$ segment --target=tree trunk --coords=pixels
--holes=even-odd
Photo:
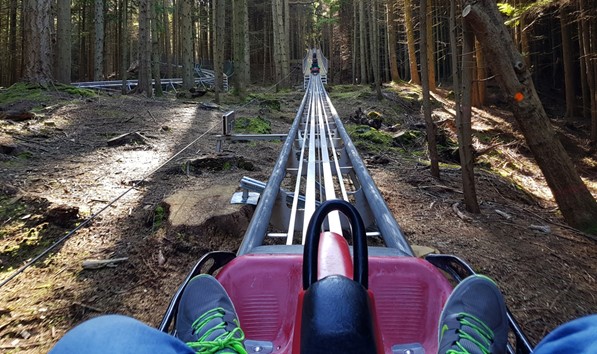
[[[358,2],[355,0],[353,0],[353,22],[352,20],[353,28],[353,32],[352,30],[353,35],[352,58],[352,84],[356,84],[358,80],[357,76],[358,72],[357,62],[358,58],[357,54],[359,49],[358,44],[359,43],[357,39],[358,37],[358,17],[359,19],[358,12]]]
[[[372,68],[373,73],[374,87],[376,92],[376,96],[378,100],[382,100],[383,96],[381,90],[381,79],[379,53],[379,38],[380,38],[379,34],[377,13],[377,9],[378,5],[377,0],[370,0],[371,11],[370,12],[371,17],[370,26],[371,41],[370,52],[370,60]]]
[[[327,44],[327,53],[328,63],[327,68],[336,68],[334,61],[335,61],[335,56],[333,51],[334,45],[334,41],[333,24],[329,23],[324,26],[327,40],[326,42]],[[327,74],[327,78],[328,82],[333,83],[334,81],[334,74],[335,70],[328,70]]]
[[[289,63],[288,50],[288,33],[286,33],[286,29],[288,20],[286,17],[288,3],[287,0],[272,0],[272,21],[274,37],[274,52],[277,77],[277,87],[287,87],[288,85]]]
[[[234,81],[236,94],[243,98],[246,96],[246,87],[249,75],[247,74],[249,66],[248,47],[249,47],[248,38],[248,13],[247,0],[233,0],[233,26],[234,42],[235,44],[233,48],[234,54],[234,62],[235,70]]]
[[[182,26],[180,12],[181,0],[172,0],[173,7],[172,24],[172,62],[175,69],[174,70],[173,77],[180,77],[184,80],[184,74],[180,71],[178,66],[181,65],[181,40],[180,31]]]
[[[579,176],[572,162],[558,139],[538,97],[529,72],[521,55],[517,52],[507,29],[501,20],[496,4],[490,0],[481,0],[466,6],[463,11],[463,17],[472,27],[487,57],[492,58],[489,63],[501,88],[510,98],[514,115],[539,166],[543,173],[563,216],[570,225],[591,233],[597,233],[597,203]]]
[[[244,56],[242,66],[240,69],[240,74],[244,83],[245,83],[245,87],[249,85],[251,81],[251,61],[250,50],[251,46],[249,34],[249,15],[248,4],[247,0],[240,0],[242,5],[243,26],[244,28],[241,39],[244,44]]]
[[[87,18],[86,23],[87,25],[86,30],[87,42],[85,57],[87,59],[86,68],[87,69],[86,76],[89,80],[93,80],[94,76],[94,59],[95,61],[94,52],[95,52],[94,35],[95,30],[94,28],[95,24],[94,17],[94,1],[90,1],[90,3],[87,8],[87,12],[84,14]]]
[[[465,203],[467,211],[474,213],[479,213],[480,209],[477,201],[474,177],[474,159],[472,143],[472,129],[471,125],[472,107],[472,96],[471,98],[473,70],[475,63],[473,57],[473,52],[475,44],[475,38],[468,24],[464,22],[463,28],[462,71],[462,85],[461,89],[462,99],[456,110],[456,122],[458,135],[459,153],[461,168]],[[453,66],[457,67],[456,60]],[[454,73],[454,77],[457,77],[457,73]],[[452,31],[456,31],[455,26]],[[453,53],[453,57],[458,56]],[[456,47],[455,43],[452,48]]]
[[[32,83],[46,87],[52,82],[52,67],[51,62],[52,54],[50,24],[50,12],[51,0],[24,0],[23,6],[24,26],[23,30],[25,63],[24,68],[24,79]]]
[[[85,1],[79,5],[78,13],[79,21],[79,25],[77,29],[77,37],[79,41],[78,45],[79,45],[78,53],[79,63],[77,70],[77,75],[79,80],[83,80],[87,78],[86,73],[84,60],[85,56],[86,42],[86,38],[84,34],[86,26],[85,24],[86,20],[85,9]]]
[[[290,22],[290,13],[289,0],[282,0],[283,5],[284,25],[283,32],[281,36],[283,48],[282,63],[282,71],[284,79],[283,84],[284,87],[290,87],[290,76],[289,78],[290,70],[290,52],[289,48]],[[331,58],[331,50],[329,54]]]
[[[215,45],[214,52],[214,61],[215,83],[215,101],[218,105],[220,102],[220,92],[222,91],[223,73],[223,67],[225,44],[225,0],[215,0],[214,17],[213,21],[215,25],[214,36]]]
[[[527,32],[527,26],[526,19],[524,14],[522,14],[519,21],[520,31],[520,37],[522,54],[524,62],[527,68],[531,68],[531,62],[530,49],[528,37]]]
[[[389,51],[388,24],[387,1],[382,0],[380,6],[384,10],[383,15],[383,22],[380,20],[380,25],[382,22],[384,26],[378,26],[380,29],[383,41],[380,45],[381,49],[381,57],[380,61],[381,69],[381,82],[392,82],[389,61],[390,56]],[[398,74],[398,70],[396,67],[396,71]]]
[[[17,79],[19,75],[17,70],[18,66],[17,60],[18,56],[17,49],[17,1],[10,1],[10,9],[9,32],[10,63],[9,72],[9,84],[13,84]]]
[[[579,60],[580,64],[580,81],[582,101],[582,115],[583,119],[590,120],[590,96],[587,79],[585,75],[587,58],[582,55],[583,47],[583,34],[581,21],[577,21],[578,35],[578,43],[580,50],[580,56]]]
[[[273,45],[274,68],[276,85],[276,90],[278,90],[279,83],[282,79],[282,73],[281,68],[282,64],[281,55],[280,33],[278,29],[283,25],[281,21],[281,15],[278,14],[281,12],[281,0],[272,0],[272,23]]]
[[[471,68],[473,71],[472,92],[473,90],[471,105],[475,107],[483,107],[485,104],[485,95],[486,89],[485,80],[487,76],[485,66],[485,62],[482,49],[480,44],[475,40],[474,45],[471,49],[475,54],[475,58]],[[474,34],[473,37],[474,40]]]
[[[396,0],[389,0],[387,7],[387,21],[388,41],[389,63],[390,67],[391,79],[394,82],[399,82],[400,78],[398,68],[397,47],[397,31]]]
[[[128,79],[127,74],[128,75],[127,71],[128,65],[127,61],[128,55],[127,51],[128,51],[129,32],[128,21],[128,0],[121,0],[121,20],[120,25],[122,26],[120,35],[121,51],[121,59],[120,75],[122,82],[121,90],[122,94],[126,94],[128,90],[127,79]]]
[[[581,18],[582,40],[582,55],[585,59],[585,71],[590,99],[591,125],[591,140],[594,146],[597,147],[597,63],[597,36],[595,33],[595,27],[594,20],[589,14],[584,0],[579,0]]]
[[[414,29],[413,25],[412,6],[411,0],[404,0],[404,9],[405,23],[407,38],[408,53],[411,82],[415,84],[420,84],[421,82],[418,71],[417,64],[416,51]]]
[[[263,63],[262,76],[262,83],[265,83],[266,77],[267,67],[266,63],[268,62],[268,58],[272,58],[273,56],[274,66],[274,72],[276,76],[274,77],[277,77],[275,61],[276,60],[275,55],[271,56],[271,50],[267,51],[269,50],[267,49],[272,47],[272,45],[268,45],[271,43],[268,43],[268,39],[271,38],[268,34],[267,28],[271,28],[267,22],[267,17],[264,22],[263,32],[263,36],[262,40],[264,44],[269,44],[264,46],[264,50],[262,51],[263,55],[263,60],[262,58]],[[270,55],[267,55],[269,51]],[[275,36],[275,34],[272,35]]]
[[[164,7],[163,16],[164,38],[164,54],[166,61],[167,69],[166,74],[168,78],[172,78],[173,73],[172,68],[173,65],[172,60],[172,53],[171,38],[170,23],[168,13],[169,13],[168,0],[163,0],[163,9]]]
[[[161,84],[160,61],[161,63],[160,56],[159,40],[158,25],[158,20],[157,9],[159,0],[153,0],[151,6],[151,32],[152,54],[151,53],[152,61],[151,65],[152,67],[152,76],[154,80],[154,84],[155,96],[158,97],[164,96],[163,95]]]
[[[57,21],[56,42],[57,46],[56,51],[56,59],[54,76],[59,83],[70,84],[71,74],[71,0],[58,0],[57,5]]]
[[[213,9],[209,10],[207,10],[207,31],[206,29],[207,35],[207,41],[209,44],[207,47],[208,50],[207,57],[213,60],[214,56],[214,32],[215,26],[213,22],[214,21],[213,14]],[[209,1],[205,8],[210,8]]]
[[[366,40],[367,32],[366,28],[365,11],[365,0],[359,0],[359,37],[360,61],[360,70],[361,84],[365,84],[368,82],[366,62],[366,44]]]
[[[566,100],[566,106],[565,119],[569,122],[574,122],[575,100],[575,94],[573,72],[573,61],[572,56],[571,41],[568,24],[568,17],[567,13],[569,10],[564,6],[560,6],[559,11],[562,42],[562,58],[564,69],[565,96]]]
[[[138,80],[137,93],[146,93],[147,97],[152,97],[151,72],[151,49],[150,26],[150,12],[151,0],[141,0],[139,4],[139,40],[138,47],[139,63]]]
[[[422,82],[423,104],[423,108],[426,125],[426,130],[431,169],[431,175],[436,178],[440,178],[439,163],[436,142],[435,125],[431,113],[429,78],[427,54],[427,46],[421,44],[421,49],[420,53],[421,57],[421,70]],[[427,38],[426,16],[421,16],[421,38]],[[420,4],[421,13],[426,14],[427,0],[421,0]]]
[[[426,44],[427,50],[427,62],[429,85],[429,90],[434,91],[436,90],[435,69],[435,43],[433,31],[433,11],[432,0],[427,0],[426,6],[427,10],[425,11],[421,10],[421,14],[425,14],[426,20],[426,36],[424,37],[421,34],[421,38],[427,38],[425,42],[422,46]]]
[[[192,39],[191,4],[191,0],[179,0],[181,5],[179,13],[180,32],[178,34],[182,36],[181,41],[182,57],[181,55],[182,63],[182,77],[183,83],[182,85],[184,90],[188,90],[194,86],[193,46]]]
[[[104,42],[104,0],[95,0],[95,9],[94,13],[95,17],[95,25],[94,29],[95,37],[94,62],[94,73],[93,77],[94,81],[99,81],[103,79],[103,64]]]

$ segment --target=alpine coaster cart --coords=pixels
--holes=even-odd
[[[248,352],[261,354],[274,353],[381,353],[408,354],[437,353],[438,341],[437,327],[442,308],[453,288],[453,284],[474,273],[471,267],[457,257],[449,255],[429,255],[422,259],[416,257],[353,145],[324,87],[321,72],[310,73],[304,97],[269,180],[264,187],[254,180],[246,179],[242,187],[259,191],[257,207],[237,253],[215,251],[204,255],[194,267],[172,299],[159,327],[162,331],[171,332],[182,292],[190,279],[203,272],[214,275],[231,296],[246,338],[245,345]],[[511,314],[507,312],[512,333],[508,353],[531,353],[532,346]],[[309,62],[315,58],[322,64],[321,51],[313,49],[307,56]]]

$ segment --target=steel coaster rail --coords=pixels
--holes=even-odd
[[[339,133],[346,147],[346,151],[354,168],[354,171],[360,182],[372,213],[376,216],[377,225],[384,241],[388,247],[394,248],[398,249],[406,255],[414,255],[413,251],[388,207],[379,190],[373,181],[343,125],[337,112],[331,102],[329,95],[325,94],[331,111]]]
[[[293,241],[294,231],[298,206],[299,198],[293,198],[289,223],[288,224],[287,239],[286,244],[291,245]],[[307,139],[305,134],[303,134],[303,140],[299,139],[300,147],[301,152],[300,153],[299,162],[304,160]],[[301,181],[298,177],[295,182],[294,195],[300,195],[300,189]],[[303,164],[301,163],[298,167],[297,176],[302,176]],[[298,111],[297,116],[297,121],[300,114],[302,120],[303,112]],[[311,95],[307,98],[312,102],[312,97]],[[303,206],[306,202],[306,198],[303,198]],[[310,102],[308,110],[311,111],[311,104]],[[307,94],[304,95],[307,97]]]
[[[323,178],[323,182],[324,190],[320,192],[320,195],[325,195],[325,200],[337,199],[334,186],[334,182],[330,159],[330,153],[335,157],[336,152],[333,145],[332,132],[326,129],[329,125],[327,121],[327,115],[321,95],[322,92],[325,92],[323,86],[320,85],[318,95],[319,95],[318,104],[320,110],[316,117],[320,136],[320,160],[321,172],[320,174]],[[329,230],[342,235],[342,226],[338,211],[332,211],[328,216]],[[343,187],[343,181],[341,171],[337,170],[338,181],[340,186]],[[328,148],[328,140],[330,144]],[[348,200],[346,197],[344,200]],[[311,217],[309,214],[309,220]]]
[[[305,129],[309,133],[305,135],[305,139],[308,139],[308,148],[307,171],[305,196],[306,196],[303,220],[303,225],[307,225],[311,215],[315,212],[315,204],[316,198],[315,194],[316,182],[316,145],[316,129],[314,116],[317,114],[317,101],[315,97],[316,91],[315,93],[316,88],[314,84],[314,78],[311,78],[310,83],[309,92],[311,96],[311,106],[309,114],[307,116],[307,121],[305,124]],[[306,228],[303,227],[302,238],[302,243],[304,244],[306,236]],[[297,179],[300,180],[301,176],[297,174]]]
[[[264,192],[261,194],[260,199],[237,254],[240,255],[248,253],[254,248],[263,244],[278,192],[286,172],[286,167],[293,144],[298,132],[300,123],[305,106],[308,100],[308,95],[305,94],[293,123],[280,153],[280,156],[275,165],[271,176],[266,185]]]
[[[317,203],[340,197],[345,200],[352,200],[360,213],[369,217],[372,226],[377,228],[387,247],[392,249],[397,255],[412,256],[413,252],[362,161],[344,128],[319,76],[311,75],[305,94],[270,178],[262,193],[254,215],[249,225],[237,254],[241,255],[250,253],[257,247],[262,246],[270,224],[287,228],[283,234],[275,233],[275,236],[286,235],[286,245],[292,245],[295,232],[301,231],[304,245],[304,232]],[[286,202],[289,195],[281,187],[287,174],[295,177],[292,207]],[[328,218],[328,229],[338,233],[342,233],[341,217],[336,213]],[[299,210],[299,203],[297,196],[304,195],[303,209]],[[351,183],[355,191],[347,192],[346,185]]]

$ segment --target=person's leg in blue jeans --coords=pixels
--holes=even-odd
[[[119,315],[108,315],[92,319],[81,324],[70,331],[60,340],[50,352],[52,354],[75,354],[79,353],[94,354],[121,353],[158,354],[191,354],[195,352],[184,342],[175,337],[151,327],[135,319]]]
[[[222,285],[214,278],[208,275],[198,275],[187,284],[179,303],[175,326],[176,331],[175,336],[160,331],[132,318],[116,315],[103,316],[87,321],[68,332],[51,350],[50,354],[75,354],[79,353],[92,354],[121,354],[126,353],[159,354],[226,353],[247,354],[243,344],[244,334],[240,328],[237,315],[231,300]]]
[[[592,354],[597,353],[597,315],[589,315],[566,323],[558,327],[541,340],[532,353],[536,354],[573,353],[578,354]]]

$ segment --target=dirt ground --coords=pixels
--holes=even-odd
[[[272,108],[261,89],[255,89],[255,100],[240,102],[227,94],[219,110],[200,104],[214,100],[210,94],[199,99],[148,98],[103,94],[89,98],[59,95],[36,112],[34,119],[20,122],[0,119],[0,185],[0,280],[5,278],[92,215],[100,214],[44,257],[0,288],[0,348],[2,352],[45,353],[64,333],[78,323],[100,314],[117,313],[133,316],[155,327],[160,322],[169,300],[194,263],[208,250],[236,250],[242,238],[242,225],[250,220],[252,207],[240,207],[224,219],[215,215],[225,192],[218,192],[218,203],[207,201],[192,212],[205,216],[201,222],[173,224],[167,220],[182,207],[164,201],[178,194],[233,190],[244,175],[266,182],[277,157],[281,142],[226,143],[224,147],[229,163],[195,165],[189,161],[215,156],[215,135],[220,133],[222,111],[235,110],[238,116],[261,116],[271,122],[273,133],[287,132],[303,94],[294,90],[275,97],[281,104],[280,110]],[[482,213],[461,219],[453,208],[463,209],[459,170],[452,164],[443,165],[440,181],[431,178],[424,157],[424,143],[407,147],[404,154],[361,152],[373,177],[410,242],[454,254],[468,261],[476,270],[497,279],[511,310],[534,343],[560,323],[597,311],[597,241],[565,225],[554,206],[544,182],[523,143],[496,143],[496,137],[519,137],[508,114],[495,108],[488,112],[476,112],[475,131],[479,135],[492,133],[490,139],[477,139],[475,148],[500,149],[500,162],[485,159],[477,171],[477,190]],[[386,88],[387,100],[376,102],[373,94],[341,95],[335,87],[330,93],[342,118],[352,114],[357,107],[378,112],[403,127],[419,127],[422,121],[418,105],[402,99],[395,92],[414,91],[410,86]],[[575,139],[575,160],[593,192],[597,194],[594,157]],[[434,116],[450,132],[450,107],[438,95]],[[92,259],[122,259],[110,267],[83,269],[83,262]],[[137,132],[137,140],[121,146],[109,146],[107,141],[122,134]],[[2,109],[31,109],[38,104],[23,100]],[[562,128],[562,136],[571,136]]]

